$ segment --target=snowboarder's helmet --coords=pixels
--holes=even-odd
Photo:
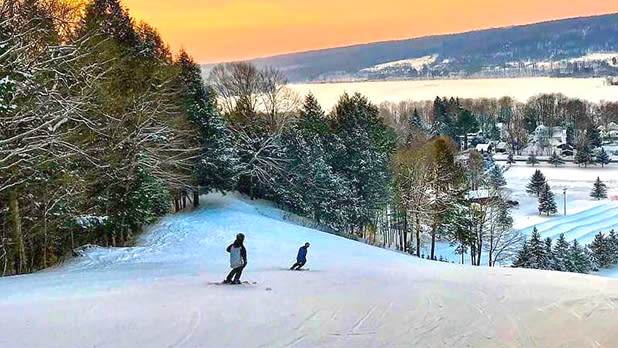
[[[238,233],[236,237],[237,240],[244,241],[244,239],[245,237],[243,233]]]
[[[305,244],[305,247],[309,247],[310,245],[309,241],[308,243],[307,241]]]

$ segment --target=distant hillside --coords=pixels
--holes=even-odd
[[[273,66],[285,71],[290,81],[316,81],[370,79],[466,77],[519,76],[597,76],[618,75],[618,13],[593,17],[577,18],[504,28],[476,31],[459,34],[434,36],[405,40],[374,43],[276,56],[253,60],[259,66]],[[590,53],[608,53],[599,55]]]

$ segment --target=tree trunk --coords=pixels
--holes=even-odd
[[[421,238],[420,223],[418,215],[416,215],[416,256],[419,257],[421,256],[420,252],[421,246]]]
[[[434,225],[433,227],[432,225],[431,238],[431,246],[430,259],[434,261],[435,253],[436,233],[436,228],[438,228]]]
[[[9,208],[12,226],[13,227],[14,249],[15,270],[17,274],[22,273],[24,269],[26,260],[25,251],[25,246],[23,238],[22,230],[22,226],[18,200],[17,195],[15,191],[11,191],[9,195]]]
[[[193,204],[194,208],[197,208],[199,205],[199,188],[196,188],[195,192],[194,190],[193,193]]]

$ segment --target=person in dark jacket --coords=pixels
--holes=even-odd
[[[300,270],[305,264],[307,260],[306,258],[307,254],[307,251],[311,243],[307,242],[302,246],[300,247],[297,256],[297,261],[291,268],[290,266],[290,270]]]
[[[228,246],[226,250],[230,253],[230,266],[232,269],[224,281],[224,283],[229,284],[240,284],[240,278],[242,274],[243,269],[247,264],[247,255],[246,250],[243,243],[245,238],[244,234],[240,233],[236,235],[236,239],[233,243]]]

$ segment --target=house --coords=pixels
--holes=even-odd
[[[507,153],[507,143],[505,142],[499,142],[496,146],[495,150],[497,154],[498,153]]]
[[[477,151],[482,154],[487,153],[491,153],[491,152],[493,149],[492,144],[488,143],[490,144],[477,144],[475,148],[476,150]]]

